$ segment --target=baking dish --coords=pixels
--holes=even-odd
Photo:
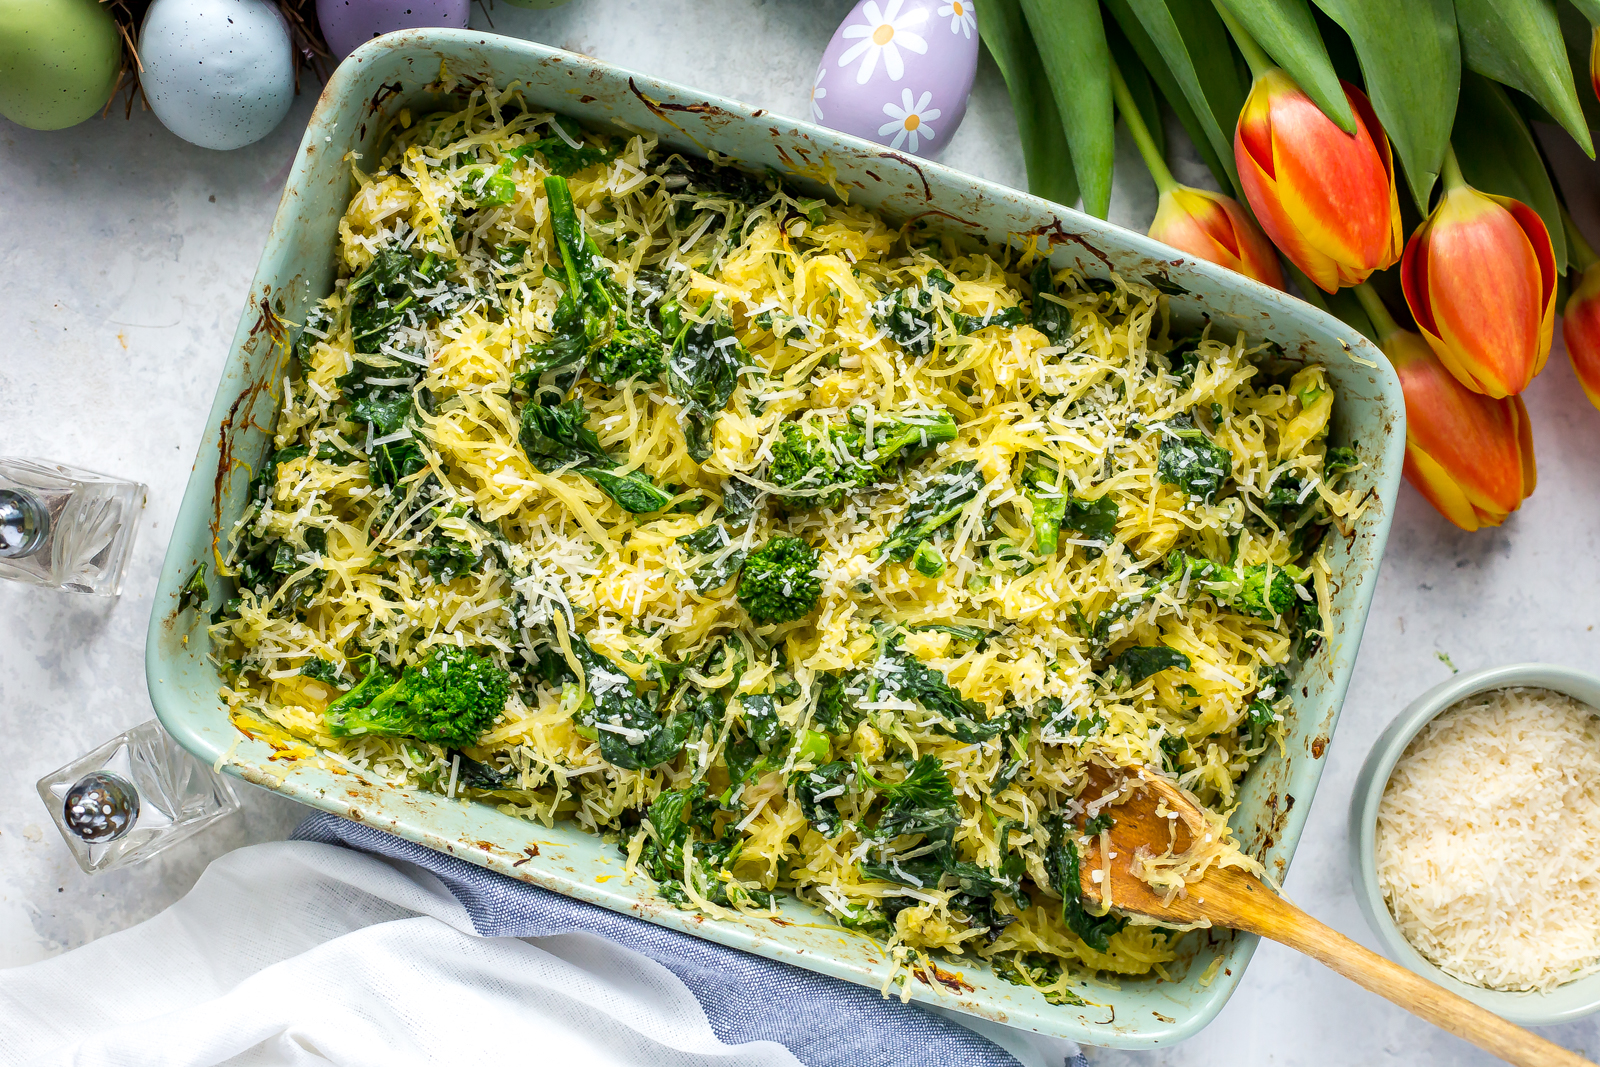
[[[920,220],[998,245],[1045,241],[1056,265],[1144,280],[1168,292],[1174,319],[1276,342],[1286,362],[1323,361],[1338,397],[1333,439],[1357,446],[1365,466],[1352,476],[1369,503],[1360,520],[1328,539],[1334,594],[1327,641],[1295,680],[1286,751],[1262,760],[1246,778],[1234,823],[1246,845],[1278,878],[1284,874],[1306,816],[1353,664],[1390,521],[1404,446],[1403,405],[1397,378],[1379,351],[1348,327],[1295,299],[1096,219],[861,140],[531,43],[472,31],[420,30],[387,35],[364,46],[336,70],[312,116],[250,290],[164,564],[146,650],[150,694],[165,727],[191,751],[252,783],[577,898],[875,988],[882,986],[891,966],[881,944],[834,927],[802,903],[786,902],[786,920],[718,919],[676,909],[640,877],[626,883],[616,848],[572,825],[546,829],[485,807],[424,792],[395,790],[309,761],[275,761],[267,744],[241,739],[228,720],[204,633],[209,610],[225,595],[215,582],[205,611],[179,608],[178,590],[201,562],[213,562],[239,512],[252,469],[266,454],[286,356],[283,323],[296,321],[333,285],[337,224],[351,192],[350,165],[377,158],[380,130],[404,107],[417,114],[450,102],[437,82],[521,84],[530,102],[599,125],[648,131],[682,151],[723,153],[758,169],[770,167],[815,196],[827,181],[896,221]],[[1170,982],[1137,979],[1085,988],[1086,1005],[1051,1005],[1030,988],[1010,985],[970,959],[946,959],[931,981],[911,982],[912,996],[1027,1029],[1102,1045],[1146,1047],[1182,1040],[1213,1018],[1241,978],[1255,940],[1216,930],[1188,935]]]

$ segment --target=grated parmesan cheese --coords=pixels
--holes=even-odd
[[[1410,743],[1386,785],[1376,825],[1377,875],[1391,913],[1403,934],[1424,956],[1454,978],[1493,990],[1544,991],[1600,969],[1600,712],[1568,696],[1542,689],[1510,688],[1472,696],[1441,713]]]

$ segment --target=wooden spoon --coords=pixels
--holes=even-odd
[[[1204,921],[1268,938],[1310,956],[1368,990],[1506,1061],[1524,1067],[1596,1067],[1590,1061],[1508,1022],[1469,1001],[1372,952],[1305,914],[1254,876],[1235,868],[1212,868],[1170,902],[1134,873],[1133,862],[1141,847],[1147,855],[1185,852],[1208,825],[1198,804],[1170,780],[1143,767],[1113,771],[1091,766],[1088,785],[1079,799],[1090,809],[1077,817],[1079,828],[1092,813],[1108,812],[1115,820],[1107,835],[1110,846],[1102,856],[1100,834],[1089,837],[1080,857],[1080,880],[1085,904],[1100,903],[1109,884],[1111,904],[1121,912],[1139,914],[1172,924],[1189,924]]]

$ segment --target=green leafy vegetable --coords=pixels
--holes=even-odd
[[[698,592],[709,592],[722,587],[735,576],[743,565],[746,553],[741,549],[733,549],[699,566],[692,572],[691,579]],[[693,533],[676,538],[676,541],[703,558],[719,552],[732,542],[724,523],[714,522]]]
[[[567,137],[554,133],[512,150],[507,154],[516,158],[526,158],[536,153],[543,157],[546,167],[554,174],[567,178],[588,167],[608,161],[616,155],[615,151],[587,141],[582,130],[575,127],[569,127],[553,117],[549,122],[553,130],[559,128]]]
[[[1166,645],[1150,646],[1132,646],[1120,652],[1113,662],[1115,668],[1129,677],[1131,684],[1136,684],[1157,673],[1170,668],[1186,671],[1190,669],[1190,660],[1187,655],[1176,649]]]
[[[668,340],[667,383],[673,395],[684,401],[682,416],[685,420],[690,454],[702,463],[711,456],[710,425],[724,410],[736,387],[740,368],[750,362],[748,354],[738,342],[730,323],[724,318],[716,318],[709,322],[686,321],[676,303],[669,303],[661,311],[661,321]],[[699,311],[703,316],[711,305],[709,300]]]
[[[299,672],[301,676],[308,677],[332,686],[337,687],[342,685],[340,669],[330,662],[319,657],[310,657],[303,665]]]
[[[608,467],[615,465],[602,447],[595,432],[586,425],[588,412],[581,398],[575,397],[563,405],[545,405],[529,402],[521,410],[518,441],[534,466],[547,473],[573,465],[588,467],[598,464]]]
[[[796,771],[789,780],[803,814],[814,829],[825,837],[834,838],[844,829],[844,820],[840,817],[836,804],[829,802],[833,796],[843,792],[852,772],[849,763],[835,761],[825,764],[810,771]]]
[[[873,551],[874,559],[886,555],[900,563],[908,560],[922,542],[930,540],[939,529],[956,518],[984,485],[985,480],[975,461],[956,462],[933,478],[909,500],[905,516],[885,540]]]
[[[609,659],[595,651],[584,638],[575,634],[569,637],[574,655],[584,670],[587,696],[573,718],[580,734],[598,742],[602,758],[613,766],[633,770],[649,769],[675,757],[682,749],[693,726],[692,715],[676,710],[663,720],[652,703],[639,695],[632,680]]]
[[[1047,337],[1051,345],[1064,345],[1071,333],[1071,316],[1067,306],[1049,298],[1056,295],[1051,266],[1047,258],[1040,258],[1029,278],[1034,292],[1031,306],[1030,323]]]
[[[918,358],[930,354],[936,346],[939,328],[934,293],[949,294],[954,285],[942,270],[934,269],[929,271],[923,284],[897,289],[873,308],[874,319],[905,352]]]
[[[210,595],[206,580],[206,565],[201,563],[180,589],[177,610],[182,611],[186,607],[192,605],[198,609],[203,607]]]
[[[1210,441],[1202,430],[1194,425],[1192,417],[1178,416],[1159,428],[1162,435],[1158,458],[1158,470],[1161,480],[1178,488],[1192,501],[1197,500],[1208,505],[1213,504],[1232,471],[1232,457],[1228,450]]]
[[[1125,920],[1109,913],[1101,916],[1092,915],[1085,909],[1082,893],[1079,855],[1072,826],[1057,813],[1046,818],[1045,825],[1050,841],[1046,851],[1046,864],[1052,886],[1062,898],[1062,918],[1069,928],[1091,948],[1102,953],[1108,950],[1110,936],[1125,927]]]
[[[672,501],[672,495],[660,489],[642,470],[636,470],[625,475],[617,475],[595,468],[586,468],[580,472],[592,480],[625,511],[636,514],[647,514],[662,510]]]
[[[553,230],[560,253],[567,289],[558,304],[552,330],[559,340],[557,356],[566,357],[581,344],[593,378],[610,386],[628,379],[655,380],[665,368],[665,351],[661,336],[644,320],[625,311],[609,265],[581,224],[565,178],[553,175],[544,179]]]

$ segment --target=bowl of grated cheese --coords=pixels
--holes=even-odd
[[[1422,694],[1399,715],[1376,741],[1358,777],[1350,809],[1350,846],[1356,898],[1372,930],[1393,959],[1508,1020],[1525,1026],[1575,1021],[1600,1007],[1600,677],[1556,665],[1529,663],[1463,674]]]

